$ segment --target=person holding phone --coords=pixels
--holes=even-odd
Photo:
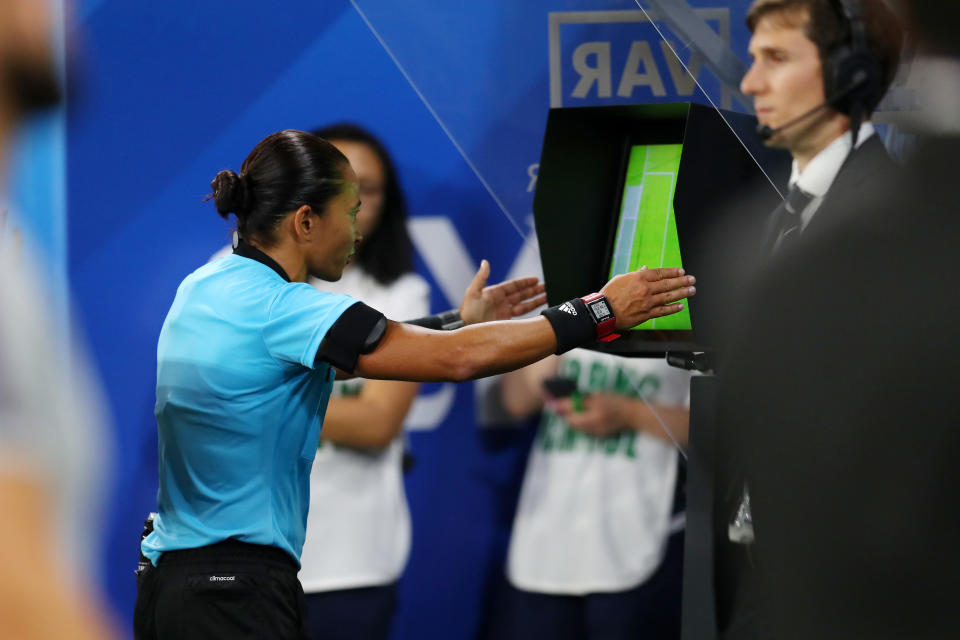
[[[648,637],[679,638],[682,555],[682,526],[682,468],[677,446],[687,443],[690,372],[671,367],[661,360],[620,357],[584,349],[577,349],[501,376],[503,406],[516,418],[542,412],[539,428],[530,453],[508,552],[507,585],[491,636],[502,639],[545,637],[575,640]]]

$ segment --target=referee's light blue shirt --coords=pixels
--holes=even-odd
[[[143,541],[142,550],[155,566],[163,552],[204,546],[229,539],[282,548],[299,563],[305,532],[309,498],[309,476],[335,372],[326,362],[315,366],[315,354],[326,333],[344,311],[358,301],[347,296],[323,293],[304,283],[289,283],[266,264],[234,254],[207,264],[188,276],[181,284],[163,326],[158,345],[157,399],[155,411],[159,434],[159,476],[158,509],[154,532]]]

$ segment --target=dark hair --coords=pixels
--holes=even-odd
[[[211,183],[212,194],[207,197],[213,199],[218,213],[226,219],[231,212],[237,217],[237,230],[240,237],[245,240],[254,239],[267,246],[273,244],[275,227],[286,215],[304,205],[310,205],[319,215],[324,212],[329,201],[340,194],[345,184],[343,170],[348,164],[347,159],[332,145],[311,133],[295,130],[284,130],[267,136],[257,144],[244,161],[239,175],[231,170],[220,171]]]
[[[748,11],[746,19],[748,27],[752,33],[762,18],[773,16],[784,24],[792,26],[803,26],[806,37],[817,46],[821,62],[825,64],[835,49],[851,40],[851,31],[838,0],[755,0]],[[868,53],[878,62],[882,76],[880,90],[875,103],[866,105],[867,111],[872,112],[891,84],[897,73],[904,36],[902,27],[896,15],[884,0],[857,0],[860,6],[865,30]]]
[[[349,123],[341,123],[314,130],[314,134],[327,140],[357,142],[365,145],[373,151],[383,166],[385,183],[383,209],[376,228],[365,238],[353,261],[382,285],[389,285],[402,275],[414,270],[413,258],[414,248],[407,227],[407,211],[405,199],[398,181],[394,164],[384,146],[373,134],[357,125]]]

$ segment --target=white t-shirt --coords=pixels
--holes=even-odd
[[[403,486],[402,469],[403,442],[399,436],[383,451],[356,450],[321,441],[312,469],[310,507],[299,575],[305,593],[388,584],[396,580],[405,566],[409,553],[411,533],[410,517]],[[429,285],[419,276],[412,273],[405,274],[387,288],[356,267],[352,267],[335,283],[315,281],[311,284],[324,291],[349,294],[397,321],[411,320],[429,315]],[[359,393],[363,379],[336,382],[332,397]]]
[[[601,440],[571,429],[566,421],[546,408],[529,459],[513,530],[508,559],[508,578],[515,587],[532,592],[569,595],[630,590],[646,581],[661,563],[669,535],[677,467],[677,450],[669,442],[630,430]],[[661,360],[618,357],[578,348],[562,356],[558,374],[577,379],[580,392],[639,393],[651,403],[685,408],[689,402],[689,372],[671,367]]]

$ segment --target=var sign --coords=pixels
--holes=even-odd
[[[659,102],[704,101],[703,94],[697,91],[698,83],[716,105],[725,108],[731,108],[731,94],[704,67],[702,57],[675,41],[664,23],[651,23],[646,12],[630,11],[553,12],[549,14],[549,41],[551,108],[564,107]],[[726,8],[695,10],[726,42],[730,43],[730,11]],[[651,13],[650,17],[657,21],[656,15]]]

